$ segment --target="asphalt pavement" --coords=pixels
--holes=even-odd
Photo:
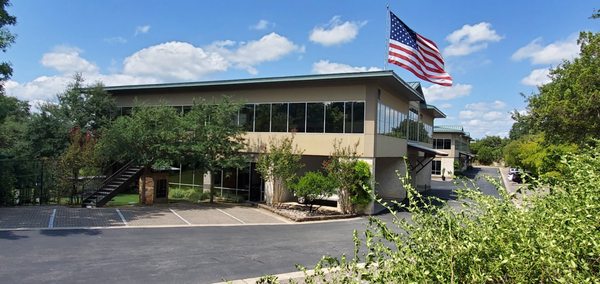
[[[295,264],[311,267],[324,255],[339,256],[343,254],[351,255],[353,251],[352,231],[357,230],[362,231],[366,228],[367,218],[310,223],[239,226],[222,226],[151,228],[134,228],[37,230],[0,231],[0,278],[3,283],[209,283],[296,271]],[[443,198],[452,199],[455,186],[452,182],[432,182],[433,189],[429,193]],[[495,188],[482,178],[476,181],[483,193],[497,195]],[[494,168],[481,168],[473,173],[478,177],[487,174],[498,177],[498,170]],[[376,217],[391,221],[390,214]]]

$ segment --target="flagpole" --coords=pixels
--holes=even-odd
[[[387,3],[386,6],[386,23],[387,27],[386,29],[387,33],[385,37],[385,51],[384,70],[388,70],[388,55],[389,51],[388,47],[389,43],[390,23],[390,19],[389,12],[390,11],[389,7],[389,3]]]

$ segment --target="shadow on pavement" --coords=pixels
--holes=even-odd
[[[4,231],[0,232],[0,239],[15,240],[23,239],[24,238],[28,238],[28,236],[17,235],[12,231]]]
[[[101,230],[93,229],[66,229],[64,230],[42,230],[41,229],[40,234],[47,236],[59,237],[71,235],[87,235],[92,236],[101,234],[102,232]]]

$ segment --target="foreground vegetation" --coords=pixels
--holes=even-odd
[[[409,206],[400,206],[411,213],[411,218],[407,220],[397,216],[392,224],[386,224],[374,217],[362,236],[354,232],[355,256],[340,259],[325,256],[316,268],[316,275],[307,276],[307,283],[498,283],[600,283],[600,174],[600,152],[597,148],[586,150],[581,154],[564,156],[562,160],[562,178],[554,180],[554,186],[539,182],[531,195],[518,204],[514,204],[515,195],[500,187],[502,199],[486,196],[474,189],[459,190],[460,200],[464,201],[461,209],[453,209],[446,206],[433,206],[411,187],[405,176],[403,180],[408,192]]]

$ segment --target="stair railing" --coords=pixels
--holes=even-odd
[[[130,161],[127,163],[118,170],[108,177],[98,186],[91,189],[86,192],[83,193],[84,198],[82,199],[82,203],[89,198],[96,192],[103,188],[103,187],[111,182],[118,176],[129,168],[130,168],[134,161]]]

